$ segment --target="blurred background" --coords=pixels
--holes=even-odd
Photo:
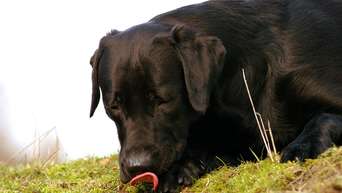
[[[62,161],[76,159],[88,156],[103,156],[117,153],[120,148],[116,133],[115,124],[105,115],[101,102],[92,120],[89,116],[89,112],[91,92],[91,68],[89,64],[89,59],[98,45],[100,38],[112,29],[123,30],[127,28],[147,21],[156,15],[186,5],[201,2],[201,0],[171,0],[167,1],[155,0],[136,1],[132,0],[92,0],[53,0],[13,0],[0,2],[0,162],[11,164],[29,162],[33,160],[48,161]]]

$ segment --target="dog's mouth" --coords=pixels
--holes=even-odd
[[[124,168],[120,169],[121,175],[120,173],[121,181],[124,183],[128,183],[132,186],[136,186],[142,184],[146,184],[150,186],[154,192],[157,192],[157,188],[158,190],[160,176],[167,172],[167,169],[163,169],[158,172],[157,174],[157,171],[150,170],[152,171],[147,171],[133,175],[133,176],[127,173]]]
[[[143,183],[151,184],[154,191],[158,191],[157,190],[159,184],[159,180],[158,177],[155,173],[151,172],[146,172],[144,173],[143,173],[134,177],[130,182],[130,185],[134,186],[138,184]]]

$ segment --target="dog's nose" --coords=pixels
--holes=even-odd
[[[125,166],[127,171],[130,175],[132,177],[145,172],[153,172],[153,162],[152,155],[143,152],[141,153],[136,153],[132,155],[129,156],[125,161]]]

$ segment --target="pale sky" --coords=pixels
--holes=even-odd
[[[12,132],[14,141],[22,147],[29,143],[33,140],[35,131],[42,133],[56,126],[59,138],[69,159],[74,159],[90,155],[102,156],[118,152],[119,148],[115,125],[105,114],[101,102],[92,119],[89,119],[89,113],[91,93],[91,68],[88,61],[97,47],[100,38],[112,29],[123,30],[127,28],[147,21],[156,15],[182,6],[204,1],[198,0],[145,0],[141,1],[135,0],[54,0],[2,0],[0,6],[0,127]]]

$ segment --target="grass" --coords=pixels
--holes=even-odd
[[[192,187],[183,190],[184,193],[196,192],[217,193],[221,192],[228,193],[257,193],[272,192],[276,193],[281,192],[293,192],[300,193],[315,192],[319,193],[322,192],[333,193],[342,192],[342,148],[332,148],[317,159],[307,160],[305,163],[291,162],[281,164],[279,163],[273,162],[269,159],[263,160],[257,163],[247,162],[235,168],[229,167],[224,167],[199,179]]]
[[[244,163],[237,167],[231,167],[225,166],[197,180],[193,186],[183,189],[182,193],[268,193],[278,193],[282,192],[293,193],[307,193],[312,192],[337,193],[342,192],[342,148],[332,148],[317,159],[312,160],[308,160],[304,163],[290,162],[282,164],[273,162],[269,159],[263,160],[257,163],[249,162]],[[118,163],[116,155],[105,158],[91,158],[79,160],[63,164],[58,164],[43,166],[40,164],[34,164],[12,167],[0,165],[0,192],[3,193],[105,193],[115,192],[128,193],[146,192],[143,186],[136,188],[120,184]]]
[[[109,158],[91,158],[75,161],[68,163],[51,165],[43,167],[39,164],[33,164],[15,167],[0,166],[0,193],[58,193],[62,192],[69,193],[100,193],[117,192],[120,184],[119,181],[118,165],[116,155]]]

